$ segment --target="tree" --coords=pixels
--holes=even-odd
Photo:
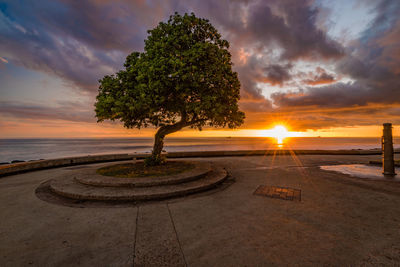
[[[228,50],[229,44],[206,19],[197,18],[193,13],[182,15],[175,13],[166,23],[162,22],[152,30],[148,31],[149,35],[145,42],[144,53],[134,52],[126,57],[125,68],[114,75],[107,75],[100,80],[99,92],[96,98],[95,111],[99,122],[106,119],[122,121],[127,128],[139,128],[151,126],[158,128],[155,137],[153,150],[149,162],[155,165],[162,162],[161,155],[164,137],[185,127],[195,128],[201,130],[204,126],[236,128],[242,124],[244,119],[244,113],[239,110],[238,103],[240,96],[240,83],[236,72],[232,70],[231,55]]]

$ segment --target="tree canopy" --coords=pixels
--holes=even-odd
[[[152,156],[160,156],[163,138],[168,134],[186,127],[201,129],[205,126],[234,128],[240,126],[244,119],[244,113],[239,110],[238,103],[240,96],[240,83],[236,72],[232,70],[231,54],[228,50],[229,44],[206,19],[198,18],[192,13],[181,16],[177,12],[166,22],[162,22],[155,28],[148,31],[149,35],[145,42],[144,52],[134,52],[127,56],[124,69],[113,75],[107,75],[100,80],[99,92],[95,104],[95,112],[99,122],[106,119],[122,121],[127,128],[139,128],[151,126],[158,128]]]

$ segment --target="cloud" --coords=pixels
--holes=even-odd
[[[234,58],[238,56],[240,49],[248,50],[254,54],[257,49],[263,54],[273,46],[279,46],[282,52],[277,59],[270,59],[268,64],[256,60],[241,67],[239,74],[245,80],[244,95],[248,94],[262,98],[256,83],[250,81],[250,70],[256,70],[259,81],[280,84],[291,78],[288,72],[290,62],[282,63],[280,62],[315,56],[326,58],[341,57],[341,47],[315,26],[315,17],[319,10],[312,7],[310,1],[247,1],[185,1],[107,1],[103,0],[63,1],[51,1],[47,0],[36,3],[19,4],[9,1],[1,12],[1,19],[7,27],[0,29],[4,41],[0,43],[0,49],[13,62],[31,69],[52,73],[76,84],[83,90],[95,92],[98,79],[121,68],[126,55],[135,50],[142,50],[148,29],[153,28],[160,21],[167,19],[174,11],[185,12],[193,11],[199,16],[209,18],[231,43]],[[16,24],[21,30],[15,31]]]
[[[6,1],[0,8],[0,60],[23,66],[27,68],[52,74],[73,83],[84,92],[95,94],[99,79],[122,68],[125,58],[131,51],[142,51],[147,32],[176,11],[181,13],[194,11],[197,16],[207,18],[231,44],[232,58],[242,86],[240,107],[248,113],[249,124],[265,123],[265,119],[274,119],[270,114],[285,114],[305,127],[317,128],[332,125],[357,123],[351,114],[341,114],[336,119],[327,109],[366,107],[377,104],[396,104],[400,102],[400,18],[400,2],[395,0],[370,1],[376,5],[376,17],[359,39],[346,43],[347,48],[326,33],[328,27],[320,28],[317,18],[322,9],[310,0],[252,0],[156,1],[90,0],[74,1],[60,0],[56,1],[44,0],[39,2],[25,1],[20,2]],[[73,109],[66,103],[48,107],[3,101],[0,107],[0,113],[18,117],[80,121],[93,121],[91,108],[78,103]],[[272,94],[270,99],[266,97],[262,84],[274,86],[281,90]],[[373,122],[366,116],[359,123]],[[308,64],[313,66],[307,70],[301,69]],[[296,114],[287,113],[287,109],[293,109]],[[397,112],[384,113],[393,117]],[[298,77],[300,72],[305,73],[304,77]]]
[[[333,40],[317,27],[316,20],[318,9],[314,8],[311,1],[273,1],[216,1],[186,2],[197,15],[209,18],[230,42],[232,55],[242,86],[242,102],[247,101],[242,106],[246,112],[248,106],[248,99],[256,98],[263,100],[266,104],[252,106],[251,110],[258,107],[260,111],[268,111],[270,107],[270,101],[264,97],[260,83],[281,86],[293,78],[291,72],[294,61],[301,60],[321,61],[340,59],[344,54],[344,49],[340,44]]]
[[[8,63],[8,60],[2,57],[0,57],[0,61],[4,63]]]
[[[290,107],[292,108],[301,107],[313,109],[318,108],[321,115],[325,113],[324,109],[335,107],[353,107],[364,106],[368,107],[375,104],[385,105],[400,104],[400,58],[396,52],[400,46],[400,33],[399,29],[400,23],[400,2],[396,1],[385,1],[380,2],[377,7],[378,13],[371,25],[363,34],[359,40],[354,41],[352,46],[347,49],[348,55],[337,61],[336,68],[336,72],[341,75],[349,77],[353,81],[349,82],[337,82],[325,86],[301,88],[295,89],[290,92],[280,92],[272,95],[273,103],[282,109]],[[320,80],[333,81],[333,77],[328,77],[324,73],[320,73],[312,80],[305,80],[310,85],[315,85],[320,84]],[[397,115],[391,113],[387,113],[387,120],[398,121]],[[350,118],[355,115],[350,113],[346,115],[355,124],[362,122]],[[367,122],[374,125],[374,118],[369,117],[365,118]],[[313,127],[318,127],[321,125],[317,125]]]
[[[259,112],[261,111],[266,112],[273,111],[273,109],[271,101],[268,100],[263,98],[260,98],[256,99],[246,99],[242,101],[239,102],[239,105],[241,109],[246,111],[249,112]]]
[[[307,89],[294,92],[284,93],[275,93],[271,96],[274,102],[274,104],[282,108],[287,107],[308,107],[313,108],[317,107],[321,108],[328,107],[343,107],[357,105],[366,105],[370,97],[371,91],[365,89],[357,83],[343,83],[338,83],[321,87],[308,87]],[[365,97],[360,98],[360,94]]]
[[[131,6],[132,2],[113,4],[109,2],[95,2],[84,0],[79,2],[69,1],[51,1],[31,2],[24,4],[9,2],[0,12],[0,19],[5,26],[0,28],[1,39],[0,46],[0,51],[14,63],[30,69],[46,72],[58,76],[79,86],[81,90],[94,92],[98,86],[97,81],[104,75],[113,73],[121,68],[127,54],[134,50],[139,50],[143,48],[144,40],[148,28],[155,25],[145,25],[146,20],[140,20],[140,10],[135,9]],[[15,31],[16,26],[19,30]]]
[[[317,28],[316,23],[316,17],[318,13],[318,9],[312,7],[311,2],[306,0],[294,1],[285,0],[283,1],[277,1],[271,6],[269,1],[260,1],[250,7],[249,28],[259,41],[267,43],[275,42],[284,50],[280,58],[292,60],[303,58],[314,58],[317,56],[325,59],[338,58],[344,55],[341,45],[328,37],[325,32]]]
[[[310,79],[307,79],[303,81],[305,84],[310,85],[314,85],[328,84],[332,83],[336,81],[334,75],[330,74],[327,73],[324,68],[318,67],[317,67],[315,72],[317,73]]]
[[[0,112],[1,116],[17,118],[21,119],[44,120],[59,120],[77,122],[95,122],[94,112],[86,107],[86,106],[76,102],[63,102],[59,103],[55,106],[47,106],[39,105],[23,102],[0,101]]]
[[[283,66],[276,64],[272,64],[264,68],[266,76],[265,82],[274,85],[278,84],[279,85],[283,85],[284,82],[290,80],[291,78],[290,70],[293,66],[291,64],[287,64]]]
[[[348,107],[340,107],[310,108],[310,106],[294,107],[288,107],[277,109],[267,112],[252,113],[253,116],[249,116],[249,120],[246,120],[246,128],[264,128],[269,126],[273,123],[282,123],[290,126],[291,130],[300,131],[311,129],[316,129],[336,127],[349,127],[356,126],[379,125],[389,121],[396,125],[396,124],[400,124],[400,118],[399,114],[400,106],[399,104],[393,104],[389,105],[385,104],[379,104],[375,105],[360,106]]]

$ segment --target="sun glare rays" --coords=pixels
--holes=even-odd
[[[283,143],[285,138],[290,137],[298,137],[302,136],[302,133],[300,132],[296,132],[288,131],[285,126],[281,125],[277,125],[272,129],[264,130],[260,130],[259,133],[260,136],[267,137],[275,138],[277,142],[278,146],[278,147],[282,147]]]

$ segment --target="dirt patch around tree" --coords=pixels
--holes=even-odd
[[[171,175],[178,174],[192,169],[196,166],[193,163],[180,161],[171,161],[158,166],[146,166],[143,162],[119,164],[103,167],[97,170],[96,173],[101,175],[122,178],[129,178],[161,176]]]

